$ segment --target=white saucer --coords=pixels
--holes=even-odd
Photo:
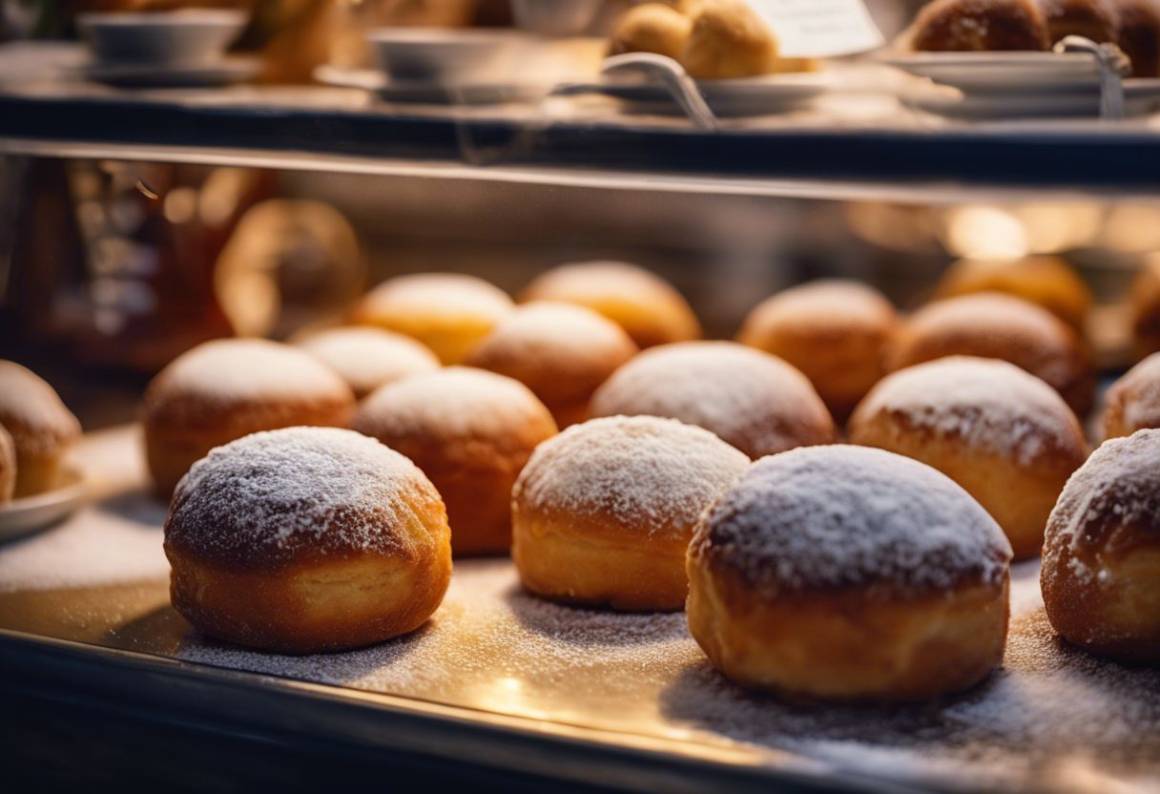
[[[696,81],[696,86],[715,115],[722,116],[755,116],[797,108],[835,88],[834,76],[823,71],[772,75],[748,78]],[[663,86],[652,82],[623,82],[609,80],[594,86],[594,90],[627,102],[669,112],[677,112],[677,106]]]
[[[986,119],[1025,118],[1097,117],[1099,113],[1100,98],[1097,86],[1089,86],[1087,90],[1048,92],[1037,91],[963,92],[944,87],[929,86],[903,95],[903,101],[911,107],[928,112],[955,118],[982,120]],[[1160,110],[1160,79],[1133,78],[1124,81],[1124,108],[1126,116],[1141,116]]]
[[[62,475],[63,484],[50,492],[14,500],[0,507],[0,540],[14,539],[59,522],[74,512],[84,500],[86,493],[84,478],[79,469],[69,467],[65,469]]]
[[[882,58],[881,62],[920,77],[970,93],[982,91],[992,92],[1019,93],[1033,88],[1037,91],[1065,91],[1099,85],[1099,67],[1090,55],[1079,53],[1058,54],[1046,52],[967,52],[927,53],[895,54]]]
[[[349,69],[322,64],[313,71],[314,80],[323,84],[337,87],[356,88],[372,92],[385,101],[410,103],[483,105],[535,101],[546,95],[550,88],[537,84],[498,82],[460,83],[443,83],[428,81],[391,79],[380,71],[369,69]]]
[[[204,64],[181,65],[151,64],[132,64],[91,62],[83,66],[81,72],[87,79],[119,87],[180,88],[217,87],[246,81],[257,75],[261,66],[257,59],[229,58]]]

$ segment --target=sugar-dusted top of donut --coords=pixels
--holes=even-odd
[[[49,384],[30,370],[14,362],[0,359],[0,422],[11,434],[18,449],[36,453],[48,453],[77,438],[81,431],[79,423]]]
[[[610,356],[625,360],[635,352],[636,346],[620,326],[596,312],[581,306],[558,302],[538,301],[523,305],[498,325],[472,353],[471,361],[517,360],[531,364],[537,362],[548,370],[562,365],[582,369],[586,366],[603,366]]]
[[[1079,421],[1057,392],[1042,380],[1005,361],[961,356],[951,356],[895,372],[876,385],[859,407],[851,424],[856,425],[882,415],[893,416],[909,427],[922,429],[938,437],[956,439],[974,447],[982,448],[1025,465],[1061,454],[1073,459],[1086,455],[1086,444]]]
[[[833,439],[833,423],[824,405],[805,375],[780,359],[737,343],[704,341],[670,344],[647,350],[615,372],[593,397],[591,412],[594,416],[629,415],[648,415],[668,417],[705,428],[752,456],[770,454],[806,443],[824,443]]]
[[[746,469],[748,457],[707,431],[670,419],[642,416],[598,418],[572,427],[537,447],[513,489],[513,509],[571,518],[612,530],[654,535],[682,536],[693,528],[701,512]]]
[[[438,369],[441,363],[431,350],[411,338],[374,327],[346,327],[326,330],[311,335],[299,342],[299,346],[333,369],[360,395],[367,394],[376,388],[404,377]]]
[[[526,290],[527,298],[537,300],[567,300],[572,301],[616,299],[638,303],[646,303],[650,300],[676,298],[683,303],[683,299],[669,283],[652,272],[628,263],[612,261],[593,261],[561,265],[540,275],[530,283]]]
[[[1002,583],[1012,554],[1010,544],[989,514],[956,483],[931,467],[902,456],[871,448],[835,445],[797,449],[758,461],[708,512],[694,539],[694,553],[743,577],[750,585],[770,594],[883,585],[914,593],[940,590],[971,581],[991,586]]]
[[[278,568],[321,557],[365,554],[408,555],[423,538],[415,533],[424,531],[417,516],[429,521],[430,511],[442,512],[442,503],[432,484],[411,461],[377,441],[346,429],[297,427],[252,434],[213,450],[194,465],[177,486],[165,528],[165,548],[211,563],[241,569]]]
[[[361,306],[361,314],[403,315],[418,314],[433,316],[455,316],[468,315],[484,317],[496,322],[512,310],[513,302],[507,294],[487,281],[470,275],[450,273],[423,273],[396,277],[383,282],[366,295]]]
[[[833,279],[815,281],[787,289],[767,299],[754,309],[747,325],[784,330],[792,329],[816,333],[822,329],[847,328],[889,328],[896,320],[896,313],[891,303],[880,293],[868,286],[854,281]]]
[[[1121,424],[1130,431],[1142,428],[1153,428],[1160,427],[1160,352],[1146,358],[1135,366],[1109,389],[1107,401],[1110,410],[1119,411]]]

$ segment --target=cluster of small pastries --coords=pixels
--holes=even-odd
[[[217,448],[195,464],[177,487],[164,529],[164,550],[171,564],[171,598],[174,608],[207,635],[244,646],[287,653],[334,651],[373,644],[418,629],[438,607],[449,583],[451,568],[450,533],[441,496],[412,461],[372,439],[346,429],[297,427],[252,434]]]
[[[0,453],[0,458],[10,458],[7,477],[12,481],[11,496],[17,498],[35,495],[51,490],[59,484],[64,456],[81,434],[80,424],[50,385],[30,370],[14,362],[0,360],[0,428],[6,431],[11,445],[3,445],[11,454]],[[3,490],[5,465],[0,464],[0,497]]]

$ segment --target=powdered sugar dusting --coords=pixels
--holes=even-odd
[[[1108,391],[1107,402],[1110,410],[1115,407],[1122,411],[1122,424],[1131,432],[1143,428],[1160,428],[1160,353],[1156,353],[1145,359],[1134,367]]]
[[[834,279],[825,279],[811,282],[787,289],[767,299],[752,312],[752,319],[759,325],[771,324],[799,329],[815,327],[829,328],[840,327],[866,327],[878,329],[892,325],[896,316],[893,306],[876,290],[859,282]]]
[[[572,370],[606,368],[611,358],[613,367],[631,357],[636,350],[634,343],[618,325],[591,310],[579,306],[544,301],[525,304],[499,325],[473,352],[471,360],[485,367],[490,360],[517,359],[527,364],[538,362],[545,368],[563,365]]]
[[[379,387],[411,375],[433,371],[441,367],[438,358],[427,348],[411,338],[373,327],[348,327],[325,330],[311,335],[301,341],[299,346],[336,371],[351,387],[357,395],[364,396]]]
[[[72,440],[80,434],[79,422],[65,406],[51,386],[29,369],[10,361],[0,360],[0,421],[12,435],[18,448],[40,451],[53,448],[62,443]]]
[[[992,586],[1004,580],[1012,553],[1009,543],[993,519],[963,489],[938,471],[905,457],[876,449],[838,445],[799,449],[760,460],[708,512],[693,541],[699,553],[740,573],[757,587],[773,591],[890,583],[907,589],[949,588],[970,577]]]
[[[177,487],[165,531],[166,544],[209,559],[237,565],[277,565],[292,561],[297,551],[340,553],[405,549],[410,539],[399,527],[414,509],[412,499],[437,500],[433,486],[411,461],[373,439],[348,430],[298,427],[253,434],[216,449],[193,466]]]
[[[970,446],[982,448],[1026,465],[1063,450],[1081,459],[1086,449],[1081,426],[1062,398],[1045,382],[1009,363],[997,360],[954,356],[915,366],[892,374],[878,384],[859,407],[853,425],[868,422],[883,414],[900,416],[908,425],[924,429],[944,438],[958,439]]]
[[[754,457],[780,452],[799,445],[823,443],[833,440],[833,425],[826,408],[804,375],[778,358],[731,342],[686,342],[649,349],[618,370],[594,395],[591,411],[594,416],[629,415],[649,415],[673,418],[708,430]]]
[[[632,303],[648,301],[650,295],[676,295],[675,290],[668,283],[649,271],[628,263],[612,261],[593,261],[562,265],[541,275],[528,286],[528,296],[541,300],[598,301],[610,298],[618,298]]]
[[[362,311],[369,314],[382,313],[388,314],[420,312],[431,315],[448,316],[471,314],[498,320],[510,313],[513,303],[507,294],[487,281],[470,275],[447,273],[426,273],[395,277],[377,286],[363,300]]]
[[[537,447],[513,489],[513,505],[538,511],[563,512],[590,519],[606,518],[625,527],[639,527],[644,534],[687,529],[695,524],[701,512],[743,472],[749,461],[746,456],[707,431],[669,419],[642,416],[600,418],[572,427]]]

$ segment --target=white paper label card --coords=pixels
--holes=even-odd
[[[749,4],[766,20],[778,38],[782,55],[789,57],[829,57],[854,54],[876,49],[884,43],[883,35],[873,20],[863,0],[748,0]]]

